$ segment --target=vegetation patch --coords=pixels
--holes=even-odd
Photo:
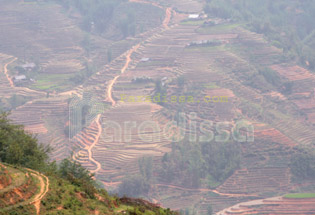
[[[296,199],[311,198],[315,198],[315,193],[298,193],[294,194],[287,194],[283,197],[288,198]]]

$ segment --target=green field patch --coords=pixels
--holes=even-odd
[[[187,47],[183,50],[185,51],[192,52],[196,51],[203,52],[211,52],[220,50],[224,50],[225,46],[226,45],[219,45],[217,46],[197,46]]]
[[[116,86],[115,85],[115,89],[123,89],[121,90],[127,89],[125,90],[129,89],[142,88],[150,88],[155,86],[154,83],[127,83],[123,84],[120,84]]]
[[[35,83],[30,86],[30,88],[38,90],[47,90],[51,91],[54,90],[58,91],[65,90],[70,87],[72,86],[72,82],[68,80],[74,75],[72,74],[40,74],[35,77]]]
[[[234,23],[232,24],[224,24],[212,26],[204,27],[202,27],[196,30],[199,33],[203,34],[220,33],[225,33],[225,34],[234,29],[243,25],[243,24],[238,23]]]
[[[152,60],[145,62],[141,62],[136,66],[139,67],[166,67],[174,65],[174,61],[171,59],[163,59],[159,60]]]
[[[198,26],[203,24],[205,22],[202,20],[185,20],[183,21],[179,24],[184,25],[189,25]]]
[[[298,199],[309,198],[315,198],[315,193],[295,193],[290,194],[287,194],[283,197],[288,198]]]

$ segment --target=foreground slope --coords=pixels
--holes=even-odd
[[[38,214],[174,214],[168,210],[161,209],[158,205],[153,204],[144,200],[127,198],[128,197],[120,198],[108,195],[105,190],[100,190],[95,194],[95,198],[90,198],[82,189],[82,187],[73,184],[68,181],[57,176],[53,176],[47,177],[36,171],[26,168],[16,167],[6,164],[0,163],[0,215],[15,214],[21,214],[25,215]]]

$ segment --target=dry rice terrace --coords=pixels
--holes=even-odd
[[[170,152],[172,140],[163,134],[163,127],[181,110],[186,113],[196,112],[198,126],[203,120],[222,121],[232,121],[236,119],[245,119],[253,123],[255,130],[255,142],[240,144],[242,153],[241,168],[236,171],[224,182],[214,189],[209,189],[206,181],[197,189],[175,184],[153,183],[151,191],[146,197],[173,209],[196,207],[199,214],[205,214],[208,204],[212,204],[215,213],[227,208],[223,214],[246,214],[275,211],[278,215],[286,208],[290,211],[294,210],[295,204],[299,202],[309,208],[313,200],[303,202],[282,198],[269,200],[265,198],[307,188],[292,182],[288,166],[289,156],[296,145],[311,145],[315,139],[314,129],[315,121],[315,77],[307,70],[293,63],[280,63],[276,60],[281,56],[282,52],[266,41],[262,35],[251,32],[243,27],[242,23],[225,23],[214,26],[204,26],[199,22],[186,22],[189,13],[202,13],[202,1],[190,0],[176,0],[155,2],[139,0],[130,0],[130,4],[150,4],[164,11],[164,20],[160,20],[160,25],[133,37],[129,37],[113,45],[114,59],[110,62],[99,62],[106,57],[105,51],[109,45],[107,40],[100,38],[95,39],[98,48],[93,55],[100,65],[96,73],[81,85],[66,89],[64,93],[52,92],[48,95],[39,89],[33,90],[24,87],[14,87],[10,81],[10,70],[15,62],[15,58],[23,58],[15,52],[10,52],[6,49],[1,49],[0,60],[0,95],[9,98],[14,94],[28,96],[29,101],[12,111],[12,119],[16,122],[24,124],[28,131],[38,134],[42,142],[49,142],[55,149],[53,158],[60,159],[69,155],[74,150],[73,158],[96,174],[96,179],[100,180],[108,189],[115,190],[126,174],[139,174],[138,159],[144,156],[153,156],[155,165],[159,165],[161,158],[166,152]],[[65,39],[57,50],[53,47],[45,47],[45,58],[47,62],[42,66],[50,71],[64,71],[68,74],[80,69],[81,61],[72,60],[81,58],[85,54],[76,48],[80,40],[76,36],[71,40],[73,34],[80,31],[76,24],[59,14],[56,29],[60,23],[68,28],[57,35],[64,35]],[[153,80],[164,79],[167,86],[166,92],[168,96],[190,93],[197,97],[212,96],[228,96],[230,101],[226,104],[189,103],[181,104],[176,103],[165,106],[144,102],[131,103],[119,101],[121,93],[127,96],[151,96],[155,85],[151,83],[134,83],[134,77],[146,77]],[[82,99],[88,92],[106,105],[105,109],[95,114],[85,127],[70,140],[65,134],[64,129],[69,123],[68,99],[72,96]],[[246,78],[253,74],[257,66],[272,69],[284,79],[293,83],[291,95],[285,95],[277,90],[265,91],[252,87],[263,83],[249,84]],[[117,131],[103,127],[104,123],[114,121],[122,127],[126,121],[135,122],[138,127],[143,121],[155,121],[159,129],[144,132],[144,138],[140,138],[135,129],[131,130],[128,139],[110,139]],[[211,46],[187,46],[193,41],[219,41],[219,45]],[[6,38],[7,46],[22,37],[14,38],[13,26],[9,32],[12,38]],[[179,76],[186,81],[182,87],[175,83]],[[251,205],[243,203],[257,198],[266,200],[257,200]],[[7,25],[12,24],[12,17],[8,16]],[[121,136],[125,137],[125,131],[121,131]],[[55,63],[62,58],[60,65]]]

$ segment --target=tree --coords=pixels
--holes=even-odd
[[[97,185],[96,184],[93,178],[95,174],[91,174],[88,170],[81,166],[81,164],[75,161],[67,159],[64,159],[60,164],[58,170],[59,175],[64,178],[70,181],[71,183],[76,185],[82,187],[84,192],[91,198],[93,198],[96,196],[94,195],[97,191],[95,187]]]
[[[11,106],[11,109],[15,109],[17,107],[22,105],[26,103],[27,100],[26,97],[14,94],[9,98],[9,102]]]
[[[315,150],[312,148],[298,148],[296,153],[292,156],[290,164],[290,168],[292,173],[295,177],[297,179],[313,179],[315,176]]]
[[[149,192],[150,186],[148,182],[140,175],[134,175],[130,176],[126,176],[123,180],[118,189],[120,195],[132,196],[135,197],[142,195],[140,194],[145,194]]]
[[[109,64],[112,60],[112,51],[113,50],[109,49],[107,51],[107,60]]]
[[[208,205],[207,210],[207,215],[212,215],[213,214],[213,210],[211,205]]]
[[[48,159],[48,154],[51,150],[51,148],[38,143],[38,140],[32,135],[25,132],[23,126],[18,125],[14,125],[8,118],[8,113],[1,113],[0,116],[0,160],[7,163],[12,164],[19,165],[34,169],[40,169],[45,167]]]
[[[139,158],[138,164],[139,162],[139,168],[142,176],[148,181],[150,181],[152,176],[153,168],[153,162],[152,157],[144,157],[140,159]]]

